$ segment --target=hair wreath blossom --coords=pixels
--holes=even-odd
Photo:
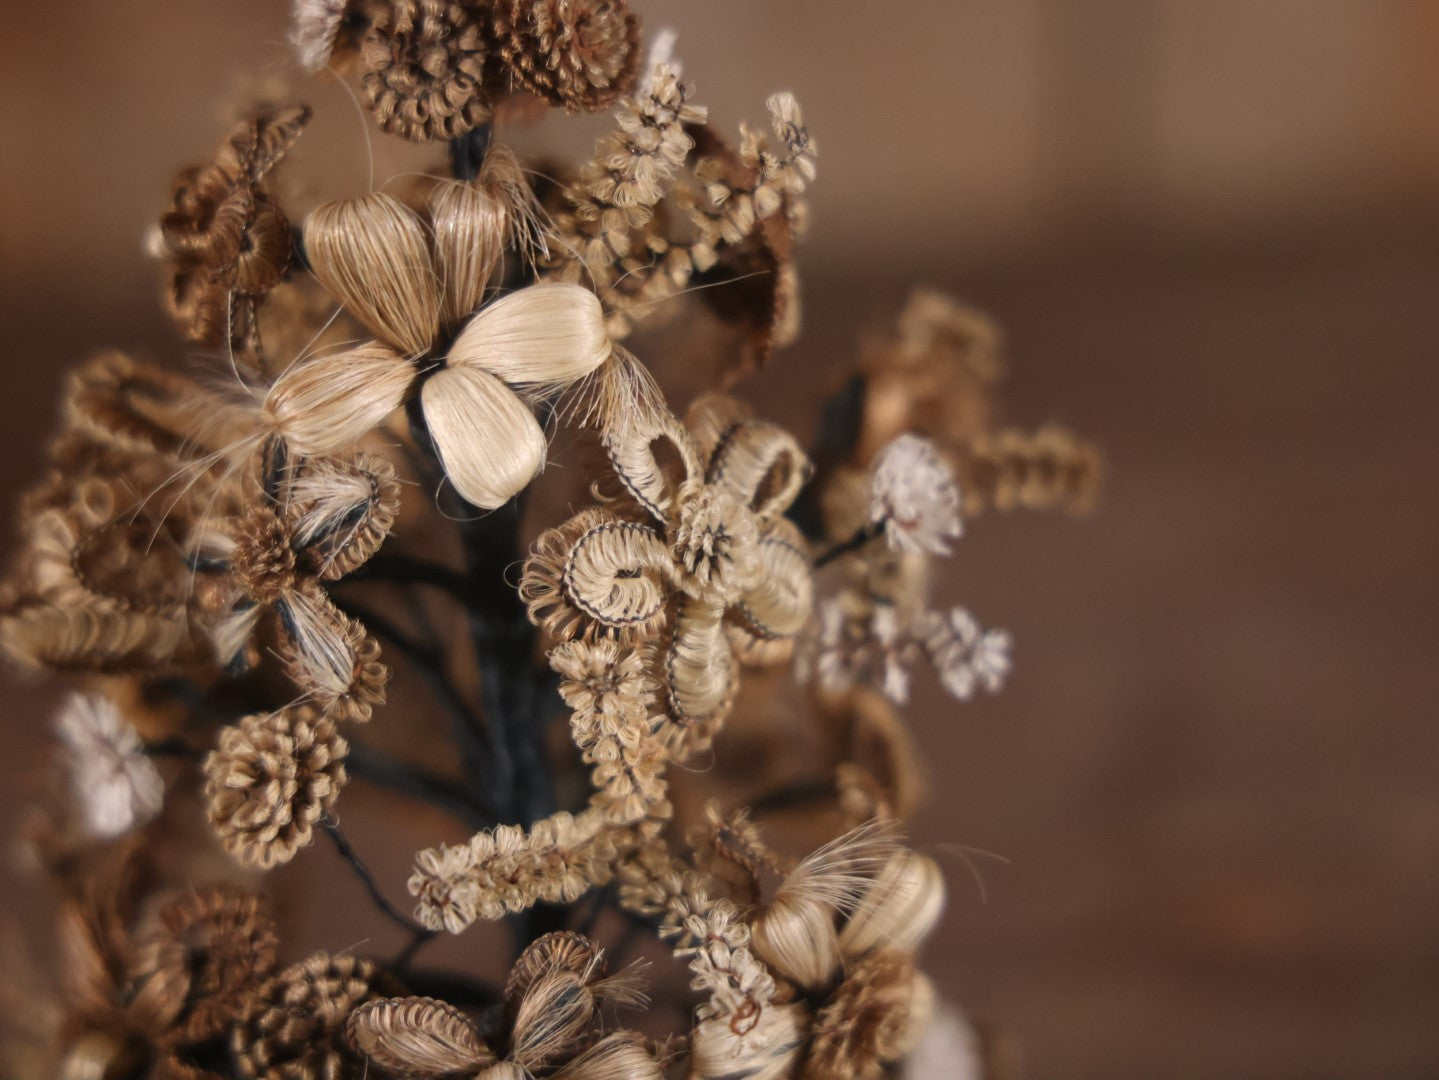
[[[681,728],[711,722],[724,714],[735,687],[735,660],[766,662],[786,658],[810,614],[813,598],[812,567],[801,535],[783,515],[807,477],[810,463],[792,436],[776,426],[745,417],[731,399],[704,398],[691,410],[689,430],[663,409],[610,429],[605,439],[611,463],[632,504],[588,509],[539,538],[520,587],[533,619],[558,639],[611,637],[634,643],[664,633],[659,655],[663,709]],[[655,443],[668,443],[678,461],[667,471],[656,455]]]
[[[544,283],[526,287],[485,304],[486,290],[506,248],[533,245],[536,234],[532,207],[520,193],[517,164],[507,149],[493,147],[476,182],[441,182],[429,197],[428,220],[382,191],[317,207],[305,223],[306,248],[313,273],[376,338],[356,347],[294,365],[275,380],[263,405],[267,422],[300,455],[327,454],[351,445],[397,410],[418,382],[421,412],[447,477],[465,501],[484,509],[498,508],[524,488],[543,468],[548,442],[525,397],[562,390],[597,369],[612,353],[599,300],[588,290],[574,284]]]
[[[942,459],[934,442],[916,435],[904,434],[895,439],[880,452],[873,466],[869,518],[874,527],[882,526],[891,548],[905,553],[946,555],[951,552],[945,540],[961,536],[960,492],[949,467]]]

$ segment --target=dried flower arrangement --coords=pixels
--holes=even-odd
[[[20,547],[0,596],[0,640],[11,659],[79,681],[55,723],[68,784],[35,819],[27,840],[57,889],[64,997],[31,1073],[65,1078],[186,1077],[768,1078],[897,1076],[936,1010],[916,952],[945,905],[939,866],[903,841],[921,781],[901,715],[913,663],[923,657],[955,699],[1000,689],[1009,669],[1009,636],[928,604],[932,566],[984,509],[1088,506],[1100,472],[1094,448],[1059,428],[1029,433],[994,426],[999,339],[988,320],[940,295],[920,290],[835,395],[815,452],[725,392],[799,334],[795,254],[817,150],[791,94],[768,99],[773,140],[745,127],[733,145],[706,122],[662,33],[646,52],[625,0],[295,0],[293,42],[303,68],[355,80],[382,131],[449,150],[444,173],[313,208],[297,226],[281,209],[280,167],[309,119],[306,107],[264,106],[234,129],[208,163],[180,171],[151,247],[166,269],[164,301],[180,332],[218,361],[203,379],[107,353],[70,378],[47,476],[22,504]],[[283,967],[277,929],[255,875],[292,859],[324,835],[409,943],[393,958],[320,952]],[[423,837],[408,883],[413,916],[392,905],[338,824],[339,797],[354,777],[430,804],[474,835],[458,844]],[[811,782],[757,794],[685,765],[726,760],[726,731],[755,726],[760,701],[787,674],[800,690],[787,705],[821,750]],[[674,413],[648,367],[622,345],[638,327],[699,302],[735,333],[717,388]],[[546,111],[615,113],[591,160],[540,184],[497,135]],[[450,972],[448,1003],[418,960],[429,941],[500,919],[515,928],[516,957],[498,986]],[[693,1025],[667,1034],[647,1023],[641,974],[611,961],[645,931],[689,967]],[[533,486],[563,428],[586,465],[584,506],[527,541]],[[425,735],[420,764],[369,732],[392,709]],[[238,864],[230,881],[195,885],[192,854],[215,842]],[[787,808],[799,814],[809,854],[776,847],[764,819]],[[393,678],[425,701],[385,707]],[[606,914],[625,931],[602,948]],[[568,711],[564,749],[550,736]]]

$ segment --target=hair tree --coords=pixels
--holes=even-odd
[[[45,476],[20,506],[18,547],[0,596],[0,642],[11,659],[76,684],[56,719],[58,769],[25,837],[56,889],[63,996],[12,1072],[40,1077],[266,1078],[471,1077],[493,1080],[891,1077],[924,1037],[937,1003],[919,951],[946,902],[941,867],[903,835],[924,786],[901,707],[921,660],[956,701],[999,690],[1010,672],[1010,635],[929,600],[934,569],[982,513],[1022,507],[1081,510],[1094,501],[1097,451],[1067,431],[996,426],[999,335],[982,315],[921,289],[835,384],[819,442],[810,446],[736,397],[744,378],[800,337],[799,247],[818,148],[791,93],[767,98],[768,130],[718,131],[682,76],[671,32],[646,38],[625,0],[295,0],[292,42],[305,73],[352,82],[381,133],[431,146],[430,171],[296,213],[287,176],[304,165],[306,106],[265,102],[232,127],[210,159],[178,172],[148,247],[164,268],[163,306],[210,369],[190,375],[109,352],[81,365],[67,383]],[[340,856],[320,903],[371,903],[398,931],[398,944],[284,940],[270,909],[285,880],[261,874],[300,858],[319,836]],[[516,127],[585,112],[613,117],[589,160],[539,169],[504,141]],[[667,373],[702,362],[642,331],[684,314],[705,339],[710,391],[680,405],[662,392]],[[416,810],[388,822],[416,853],[411,864],[375,857],[364,827],[343,831],[339,815],[381,791]],[[487,921],[507,924],[514,948],[488,971],[460,968],[433,942]],[[643,972],[630,960],[645,935],[677,961]],[[766,767],[802,738],[807,772]]]

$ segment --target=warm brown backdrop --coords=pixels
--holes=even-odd
[[[963,541],[943,593],[1016,632],[1018,669],[1005,695],[962,710],[924,693],[913,711],[934,768],[936,798],[916,828],[923,843],[973,845],[1011,860],[982,862],[986,902],[952,859],[953,908],[931,957],[944,992],[1020,1038],[1034,1077],[1431,1077],[1439,1074],[1439,613],[1435,406],[1439,401],[1439,3],[1372,0],[781,0],[642,3],[651,25],[674,24],[689,74],[721,123],[760,116],[769,89],[795,89],[823,151],[807,265],[808,337],[749,389],[793,422],[809,416],[860,326],[892,309],[910,280],[936,282],[990,309],[1011,331],[1013,417],[1068,422],[1108,448],[1113,480],[1096,519],[987,518]],[[209,152],[229,104],[287,69],[280,0],[108,2],[7,3],[0,134],[4,397],[0,404],[0,482],[7,505],[38,466],[38,447],[64,366],[107,343],[183,357],[162,324],[137,244],[177,163]],[[367,185],[367,158],[356,111],[323,80],[305,93],[322,112],[300,153],[310,198]],[[3,825],[10,823],[37,758],[47,690],[6,680]],[[596,128],[582,123],[531,144],[584,147]],[[378,180],[411,161],[376,139]],[[294,916],[321,933],[328,896]],[[384,819],[355,814],[352,829],[383,830]]]

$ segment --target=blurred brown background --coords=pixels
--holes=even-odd
[[[957,855],[948,855],[953,902],[930,962],[945,993],[1021,1041],[1032,1077],[1431,1077],[1439,1075],[1439,587],[1439,517],[1432,477],[1439,455],[1439,4],[1429,0],[783,0],[638,2],[650,26],[674,25],[687,73],[721,125],[762,116],[769,90],[793,88],[822,150],[807,250],[807,336],[746,390],[804,431],[860,328],[891,313],[912,281],[936,283],[991,311],[1010,331],[1012,419],[1066,422],[1106,447],[1113,475],[1096,518],[986,517],[963,539],[942,594],[1017,635],[1017,672],[1003,696],[956,709],[926,690],[911,710],[934,771],[935,798],[915,830],[925,845],[970,845],[1010,860],[978,859],[985,899]],[[179,359],[138,246],[177,165],[210,153],[234,104],[288,70],[282,0],[106,3],[6,4],[0,156],[5,395],[0,403],[0,485],[6,506],[32,477],[65,366],[108,343]],[[299,206],[368,186],[364,123],[330,79],[301,88],[320,115],[298,150]],[[10,825],[39,754],[50,689],[7,679],[0,824]],[[580,120],[526,138],[526,148],[585,148],[599,127]],[[414,165],[374,132],[376,180]],[[406,862],[379,868],[398,894]],[[300,917],[321,923],[334,896]],[[385,825],[355,814],[354,832]]]

